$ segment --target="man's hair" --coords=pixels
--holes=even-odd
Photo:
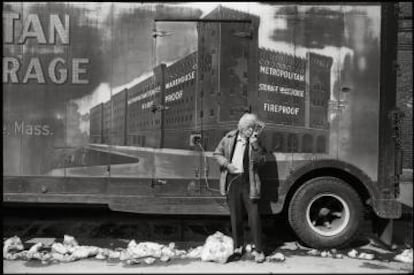
[[[249,127],[253,127],[258,123],[260,123],[258,118],[257,115],[249,113],[244,113],[246,114],[243,114],[238,123],[238,131],[246,129]]]

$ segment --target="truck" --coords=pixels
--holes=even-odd
[[[401,206],[398,200],[402,156],[399,125],[401,113],[396,106],[396,58],[397,22],[394,4],[385,2],[324,4],[320,3],[184,3],[53,3],[3,2],[3,202],[11,203],[107,205],[113,211],[150,214],[181,215],[229,215],[226,199],[218,190],[219,168],[213,156],[214,149],[225,134],[236,127],[240,116],[246,112],[256,113],[265,124],[260,138],[266,153],[266,162],[259,172],[262,181],[261,214],[269,216],[285,213],[290,225],[300,240],[311,247],[326,248],[345,246],[358,236],[366,212],[373,213],[376,232],[384,243],[391,244],[393,220],[401,217]]]

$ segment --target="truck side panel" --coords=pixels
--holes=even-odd
[[[380,216],[398,216],[398,207],[388,207],[395,198],[398,163],[394,161],[398,150],[392,137],[393,125],[389,113],[395,104],[394,66],[394,22],[391,5],[343,3],[337,5],[264,3],[235,6],[231,3],[213,5],[210,9],[194,4],[123,3],[79,4],[4,2],[3,7],[4,38],[3,45],[3,145],[4,197],[6,201],[65,202],[73,196],[78,202],[105,203],[118,210],[149,213],[226,213],[225,200],[218,192],[219,169],[211,154],[225,133],[236,128],[238,119],[246,111],[256,112],[266,124],[260,140],[268,151],[266,168],[261,171],[268,201],[267,210],[276,213],[281,211],[296,171],[305,166],[317,168],[320,163],[344,163],[343,167],[356,167],[368,179],[360,181],[373,200],[372,205]]]

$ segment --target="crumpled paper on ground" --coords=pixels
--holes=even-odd
[[[191,259],[201,258],[201,253],[203,249],[203,245],[199,246],[195,248],[190,248],[187,254],[184,255],[185,258],[193,258]]]
[[[228,259],[233,253],[233,239],[230,237],[225,235],[218,231],[207,238],[201,252],[201,261],[212,261],[220,263],[226,263]]]
[[[163,257],[164,259],[167,257],[171,258],[182,255],[186,251],[175,249],[175,243],[170,243],[168,246],[161,244],[153,242],[141,242],[137,244],[133,239],[128,245],[126,253],[132,258],[141,258],[148,257],[159,258]]]
[[[39,252],[39,250],[45,247],[43,243],[37,243],[32,246],[29,250],[24,250],[20,238],[16,237],[16,236],[8,239],[4,242],[3,253],[5,259],[14,260],[29,260],[34,259],[42,261],[42,263],[46,263],[52,261],[65,262],[69,262],[94,256],[98,254],[100,248],[93,246],[80,246],[74,237],[68,235],[64,235],[63,243],[54,242],[50,248],[50,252],[46,251]],[[23,250],[19,252],[15,253],[11,253],[12,250],[16,251]]]
[[[69,253],[68,249],[61,243],[56,243],[56,242],[51,245],[51,249],[52,253],[64,254]]]
[[[63,245],[67,247],[74,247],[79,246],[79,244],[73,236],[68,235],[64,235]]]
[[[411,249],[406,249],[401,253],[395,256],[394,259],[397,261],[408,263],[413,263],[413,248],[409,248]]]
[[[4,241],[3,246],[3,255],[5,255],[12,251],[20,251],[24,249],[23,243],[22,242],[20,238],[16,236],[14,236]]]
[[[312,249],[308,251],[307,250],[307,254],[313,256],[327,257],[332,258],[336,258],[340,259],[344,258],[344,255],[338,252],[336,249],[324,250],[321,251],[316,249]],[[355,252],[357,253],[356,250]]]
[[[129,242],[126,249],[121,249],[117,251],[110,249],[93,246],[81,246],[73,236],[65,235],[62,243],[55,242],[49,247],[51,252],[47,251],[38,252],[45,246],[41,243],[36,243],[28,250],[23,250],[24,248],[20,238],[16,236],[8,239],[4,242],[3,251],[4,259],[13,260],[26,260],[37,259],[44,263],[51,262],[69,262],[92,257],[102,260],[109,259],[118,259],[129,262],[138,263],[136,260],[142,259],[146,263],[151,264],[154,262],[151,258],[165,262],[173,258],[185,258],[200,259],[204,261],[213,261],[221,263],[225,263],[229,256],[233,254],[233,239],[220,232],[216,233],[208,237],[204,245],[187,251],[175,248],[175,243],[170,243],[168,246],[153,242],[143,242],[137,243],[133,240]]]
[[[139,259],[143,259],[144,263],[150,264],[154,263],[154,261],[158,259],[162,262],[166,262],[173,258],[184,257],[187,251],[183,250],[175,249],[175,243],[169,243],[169,246],[153,242],[141,242],[137,244],[134,239],[128,243],[126,250],[120,252],[120,261],[126,261],[127,264],[135,264],[140,263]]]
[[[283,246],[280,247],[280,249],[282,249],[294,251],[299,249],[299,248],[296,242],[291,243],[291,242],[287,243],[284,243]]]
[[[100,248],[95,246],[83,246],[79,245],[78,241],[72,236],[68,235],[64,235],[63,243],[54,242],[51,247],[51,260],[56,261],[69,262],[96,256],[99,252]]]
[[[130,260],[142,258],[152,258],[155,260],[149,259],[144,259],[144,262],[151,264],[157,259],[163,262],[169,261],[172,258],[186,255],[186,250],[180,250],[175,248],[175,242],[168,245],[164,245],[153,242],[141,242],[137,244],[134,240],[130,241],[126,249],[119,248],[118,251],[106,248],[102,248],[94,246],[81,246],[74,237],[69,235],[64,235],[63,243],[55,242],[50,246],[50,252],[45,251],[39,252],[39,250],[45,246],[41,243],[36,243],[28,250],[23,250],[24,248],[20,238],[16,236],[8,239],[4,242],[3,251],[4,259],[11,260],[27,260],[36,259],[45,263],[53,261],[62,262],[69,262],[92,257],[102,260],[111,259]]]
[[[367,253],[363,252],[358,255],[358,259],[371,260],[373,260],[375,257],[375,255],[371,253]]]
[[[127,249],[130,254],[132,258],[136,258],[151,257],[160,258],[161,256],[164,245],[159,244],[154,242],[141,242],[137,244],[136,244],[134,240],[128,244],[128,248]]]
[[[20,238],[16,236],[14,236],[4,241],[3,246],[3,258],[7,260],[15,260],[19,257],[18,256],[17,254],[24,249],[23,243],[22,242]]]
[[[279,252],[277,252],[271,255],[266,257],[266,260],[270,262],[282,262],[286,260],[285,256],[281,253]]]

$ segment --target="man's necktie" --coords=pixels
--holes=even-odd
[[[248,155],[249,151],[249,141],[247,138],[247,140],[244,153],[243,160],[243,167],[245,175],[247,175],[248,177],[249,171],[249,153]]]

